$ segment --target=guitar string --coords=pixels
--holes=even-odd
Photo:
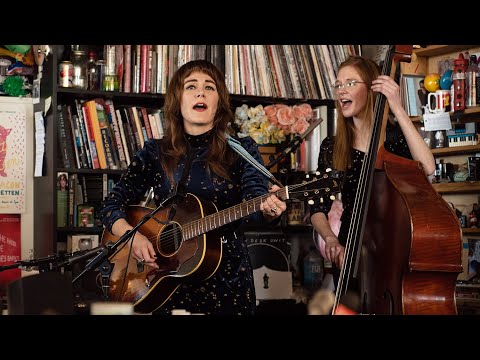
[[[256,210],[238,218],[235,218],[235,214],[243,214],[242,209],[245,209],[247,213],[249,208],[256,209],[264,199],[268,198],[272,194],[267,194],[262,196],[234,206],[232,208],[226,209],[220,211],[195,220],[182,226],[176,228],[172,230],[167,230],[162,234],[160,230],[155,236],[147,237],[148,240],[156,247],[160,242],[164,248],[172,245],[173,243],[186,241],[192,239],[205,233],[249,215],[260,210],[261,209]],[[319,179],[315,179],[306,183],[300,184],[289,185],[288,188],[294,190],[299,187],[304,187],[326,178],[321,178]],[[274,193],[276,196],[287,191],[284,188]],[[221,216],[220,212],[227,212],[229,221],[225,222],[227,215]],[[186,233],[193,234],[196,235],[186,238],[182,235]],[[304,193],[304,191],[289,191],[290,194]],[[215,225],[216,223],[220,224],[223,218],[224,225]],[[231,215],[233,211],[234,216],[234,220],[231,220]],[[318,188],[319,191],[330,187],[325,187],[323,188]],[[233,210],[236,208],[240,208],[240,210]],[[158,238],[160,234],[165,235]],[[213,221],[214,226],[210,227]]]

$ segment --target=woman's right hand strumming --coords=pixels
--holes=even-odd
[[[134,257],[136,257],[138,261],[143,263],[146,265],[153,267],[157,269],[160,267],[155,263],[157,257],[152,244],[145,236],[137,231],[134,238],[133,243],[133,251]]]
[[[157,257],[152,244],[144,235],[137,231],[133,240],[132,248],[133,256],[137,261],[145,264],[154,268],[158,269],[159,267],[155,262]],[[117,236],[121,236],[132,229],[132,227],[124,218],[120,218],[113,224],[112,229],[112,233]]]

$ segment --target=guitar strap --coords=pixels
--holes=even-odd
[[[193,159],[193,152],[189,150],[185,163],[181,178],[174,187],[173,195],[177,197],[175,199],[171,208],[168,215],[168,221],[172,221],[176,213],[176,208],[180,198],[185,197],[186,193],[186,183]]]
[[[185,194],[186,192],[186,183],[193,159],[193,152],[189,150],[188,154],[182,174],[182,176],[178,183],[176,184],[175,189],[175,194]]]

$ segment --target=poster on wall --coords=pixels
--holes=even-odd
[[[0,267],[14,264],[17,261],[21,260],[21,215],[17,214],[8,215],[6,214],[0,214]],[[0,272],[0,295],[5,295],[7,284],[21,277],[21,270],[17,267],[12,269],[8,269]]]
[[[26,111],[21,104],[16,108],[6,110],[0,109],[0,214],[16,214],[25,212],[26,171]]]

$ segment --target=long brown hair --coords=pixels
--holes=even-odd
[[[187,155],[188,145],[185,135],[185,131],[181,111],[181,101],[184,88],[184,80],[194,72],[200,72],[209,76],[214,80],[219,96],[219,101],[213,124],[211,143],[205,159],[211,171],[220,176],[226,179],[230,179],[228,171],[228,167],[232,164],[236,157],[234,153],[229,149],[225,137],[226,133],[233,135],[233,131],[228,125],[234,118],[230,105],[229,95],[222,72],[214,65],[210,62],[205,60],[194,60],[185,64],[178,69],[173,76],[168,86],[165,98],[164,111],[166,123],[166,131],[161,146],[162,154],[161,163],[164,170],[173,184],[173,173],[181,158]]]
[[[345,171],[351,163],[351,149],[354,144],[354,136],[353,119],[344,117],[342,113],[339,100],[336,100],[337,117],[337,121],[333,159],[333,165],[335,169]],[[361,79],[365,84],[369,90],[367,93],[367,102],[364,113],[364,119],[369,122],[371,128],[373,121],[373,111],[375,100],[377,94],[370,89],[373,80],[377,79],[379,75],[378,65],[373,60],[359,56],[351,56],[339,66],[338,71],[345,67],[350,66],[354,67],[360,75]]]

